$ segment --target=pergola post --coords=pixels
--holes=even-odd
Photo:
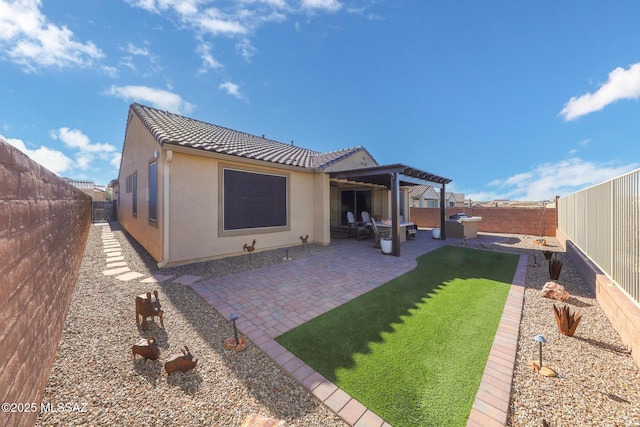
[[[442,240],[446,240],[445,215],[446,210],[445,203],[445,185],[443,182],[440,194],[440,223],[441,233],[440,239]]]
[[[391,176],[391,209],[392,231],[392,255],[398,257],[401,255],[400,242],[400,233],[399,210],[399,186],[398,173],[392,173]]]

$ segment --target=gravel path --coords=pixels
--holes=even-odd
[[[239,353],[224,348],[223,340],[233,335],[228,322],[187,286],[166,281],[159,284],[140,283],[140,279],[125,282],[102,273],[107,267],[100,226],[92,226],[80,273],[43,401],[55,405],[62,403],[79,404],[86,412],[41,413],[36,425],[122,425],[239,426],[247,416],[254,413],[285,420],[289,426],[345,426],[343,422],[282,371],[250,342],[246,351]],[[640,375],[628,352],[571,264],[559,254],[564,263],[559,283],[565,286],[573,297],[566,303],[582,312],[582,320],[573,339],[558,333],[551,306],[554,302],[538,296],[549,275],[540,248],[533,246],[531,237],[514,236],[502,243],[489,245],[490,249],[529,254],[529,264],[509,420],[510,426],[540,426],[544,417],[553,426],[640,426]],[[284,251],[257,252],[250,257],[233,257],[211,262],[158,270],[153,261],[127,234],[116,230],[113,235],[120,245],[127,267],[136,272],[179,276],[194,275],[206,279],[281,262]],[[148,332],[139,331],[133,321],[135,311],[134,296],[158,288],[164,312],[164,330],[151,321]],[[168,377],[163,368],[163,361],[186,344],[199,361],[197,368],[184,374],[177,372]],[[131,358],[131,346],[142,337],[157,336],[161,352],[159,362]],[[553,367],[560,375],[556,378],[546,378],[527,368],[527,362],[538,357],[538,347],[533,337],[540,332],[549,342],[543,348],[544,364]],[[334,249],[330,246],[305,245],[290,249],[290,257],[299,258]],[[551,250],[560,251],[554,239],[547,239]],[[479,246],[473,239],[468,241],[469,246]]]

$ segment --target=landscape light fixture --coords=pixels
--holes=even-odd
[[[231,313],[229,320],[231,321],[233,325],[235,341],[236,345],[236,347],[239,343],[236,325],[236,321],[239,319],[239,315],[238,314],[234,312],[235,313]]]
[[[533,338],[539,343],[539,368],[541,371],[542,367],[542,345],[545,343],[547,343],[547,341],[540,333]]]

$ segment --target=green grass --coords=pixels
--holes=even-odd
[[[446,246],[417,258],[418,266],[413,270],[377,288],[278,337],[277,341],[308,364],[395,427],[410,426],[464,426],[477,391],[517,265],[517,255]]]

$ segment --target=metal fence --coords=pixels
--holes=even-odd
[[[94,201],[92,204],[92,222],[107,222],[111,221],[114,217],[113,212],[113,203],[109,201],[99,202]]]
[[[558,228],[604,272],[634,300],[640,304],[640,169],[627,174],[558,199]]]

